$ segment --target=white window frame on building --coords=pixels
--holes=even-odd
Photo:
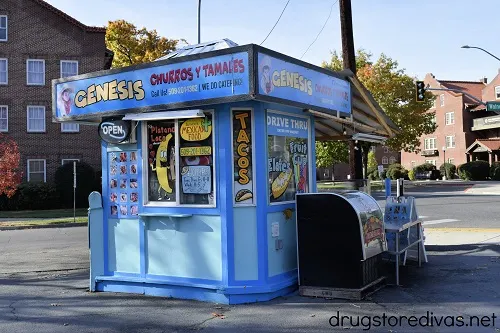
[[[455,140],[455,136],[453,135],[449,136],[446,136],[445,140],[446,144],[446,148],[455,148],[456,145]]]
[[[70,60],[61,60],[60,63],[60,77],[63,78],[65,77],[78,75],[79,69],[79,65],[78,61]],[[76,71],[72,72],[68,71],[64,71],[64,64],[69,65],[75,65],[76,67]]]
[[[61,132],[66,133],[78,133],[79,131],[79,124],[75,123],[68,122],[64,122],[62,123],[61,124]]]
[[[27,108],[27,132],[32,133],[44,133],[46,130],[46,110],[45,106],[35,105],[28,105]],[[43,118],[39,117],[36,118],[30,117],[30,111],[36,111],[34,110],[38,111],[43,110]],[[40,121],[38,120],[43,120],[43,128],[35,128],[31,126],[30,125],[32,121]]]
[[[393,156],[392,155],[389,159],[389,164],[394,164],[396,162],[396,158]]]
[[[74,161],[79,162],[80,160],[81,159],[73,158],[65,158],[67,159],[62,159],[61,161],[61,165],[64,165],[66,163],[73,163]]]
[[[452,164],[454,164],[454,158],[448,158],[447,161],[447,163]]]
[[[384,153],[389,153],[389,148],[384,146]]]
[[[496,86],[495,89],[495,96],[496,100],[499,100],[500,98],[500,86]]]
[[[424,141],[424,150],[433,150],[437,149],[437,143],[436,138],[425,138]]]
[[[1,80],[1,75],[0,78],[0,85],[7,85],[8,83],[8,59],[6,58],[0,58],[0,74],[6,73],[5,74],[5,80]],[[6,64],[5,65],[5,71],[2,70],[2,63]]]
[[[436,164],[436,160],[434,159],[430,160],[425,160],[425,163],[427,163],[431,164],[435,166]]]
[[[0,38],[0,42],[4,42],[8,41],[8,19],[7,15],[0,15],[0,31],[6,30],[5,31],[5,38]],[[5,23],[3,26],[2,21],[5,21]]]
[[[387,165],[388,163],[388,158],[385,156],[383,156],[382,159],[382,163],[383,165]]]
[[[44,159],[28,159],[27,162],[27,179],[29,183],[31,180],[31,174],[34,173],[41,173],[43,172],[43,182],[46,182],[46,160]],[[30,162],[40,162],[42,161],[43,163],[43,171],[36,171],[32,171],[30,167]]]
[[[45,60],[43,59],[27,59],[26,62],[27,85],[34,85],[41,86],[45,85]],[[42,64],[42,71],[36,71],[38,72],[32,71],[30,73],[29,66],[30,68],[30,63],[41,64]],[[30,74],[35,75],[42,75],[42,80],[40,81],[30,81]]]
[[[451,125],[455,123],[454,114],[454,112],[446,112],[445,115],[445,125]]]
[[[6,105],[0,105],[0,132],[8,132],[8,106]],[[3,120],[5,120],[5,126],[2,126]]]
[[[439,96],[440,100],[440,106],[444,106],[445,104],[445,96],[446,95],[442,94]]]
[[[410,165],[411,165],[412,168],[415,168],[416,166],[416,161],[411,161]]]

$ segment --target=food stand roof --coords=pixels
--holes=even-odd
[[[69,121],[97,123],[104,117],[155,111],[176,110],[223,103],[254,100],[294,106],[314,115],[316,140],[345,140],[358,133],[387,137],[392,136],[400,130],[386,115],[370,93],[350,71],[334,72],[253,44],[240,46],[227,39],[183,47],[151,63],[132,66],[53,80],[53,118],[55,122]],[[70,100],[76,105],[67,106],[62,97],[65,91],[75,95]],[[273,80],[272,87],[268,92],[262,82],[266,74],[269,81]],[[185,83],[191,83],[196,91],[177,92],[177,89],[186,89]],[[218,82],[218,89],[209,89],[208,84]],[[265,74],[264,69],[275,71]],[[220,84],[230,81],[228,85]],[[172,86],[175,92],[170,92]]]

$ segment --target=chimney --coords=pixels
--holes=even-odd
[[[479,80],[479,81],[485,84],[487,84],[488,80],[486,77],[484,77]]]

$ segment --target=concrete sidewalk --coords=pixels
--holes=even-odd
[[[500,229],[470,228],[424,228],[425,244],[428,245],[436,245],[440,246],[455,245],[488,244],[500,245]]]

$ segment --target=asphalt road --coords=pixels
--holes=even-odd
[[[416,197],[417,211],[424,221],[425,228],[500,228],[500,195],[489,195],[467,194],[464,191],[469,187],[462,185],[453,185],[449,186],[443,185],[428,185],[424,186],[412,187],[403,194]],[[385,206],[384,193],[375,191],[372,195],[376,198],[379,204],[382,208]]]

